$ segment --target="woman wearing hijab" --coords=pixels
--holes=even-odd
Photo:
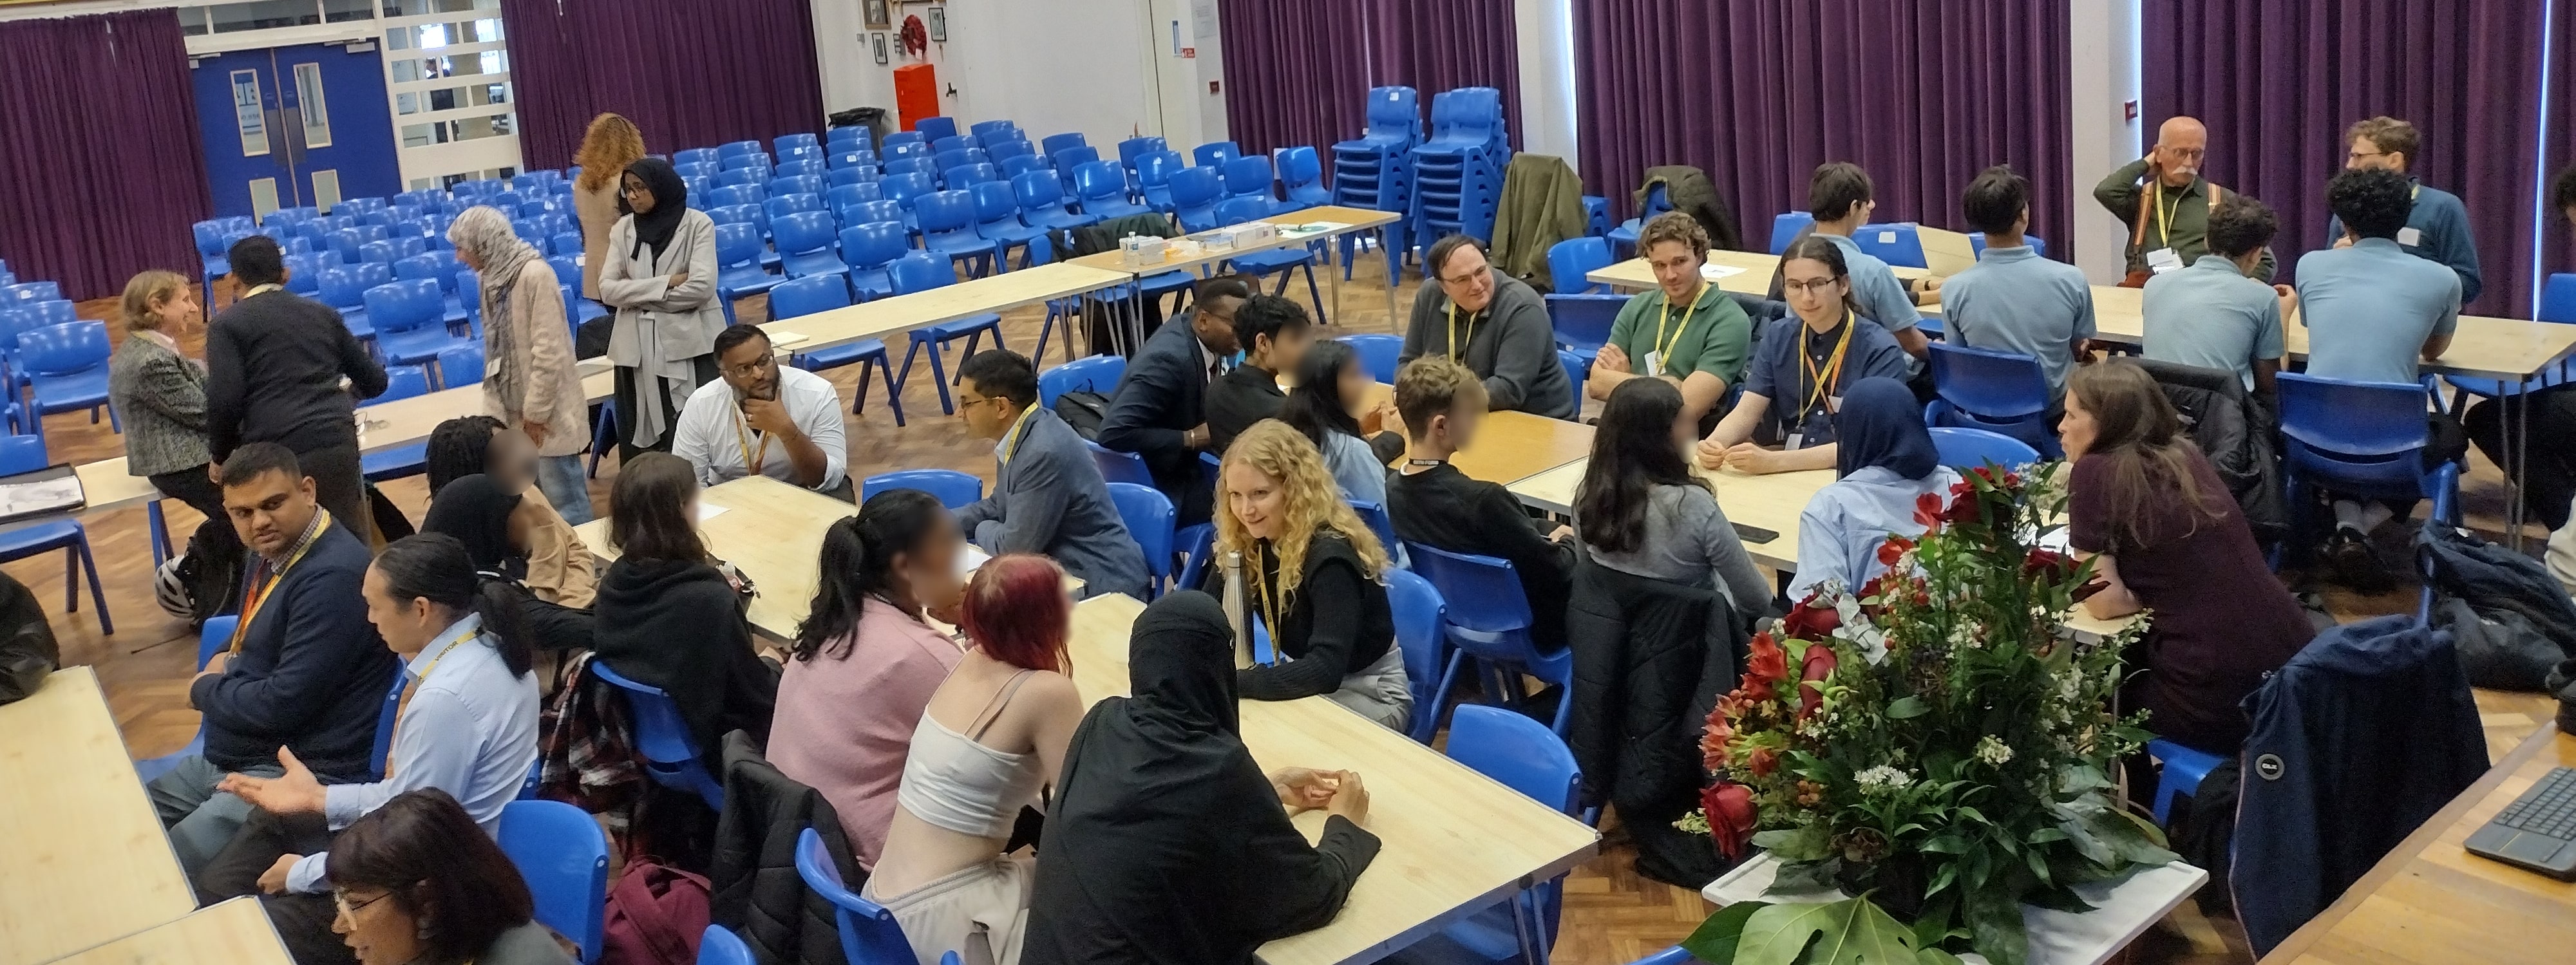
[[[729,324],[716,288],[715,225],[705,213],[687,208],[687,186],[667,161],[646,157],[629,164],[623,176],[620,209],[624,216],[612,227],[599,285],[601,300],[616,311],[607,355],[615,366],[615,408],[622,460],[646,450],[670,451],[677,414],[697,387],[718,379],[712,341]]]
[[[1150,604],[1134,625],[1129,659],[1132,697],[1108,697],[1093,706],[1071,738],[1046,831],[1045,854],[1037,867],[1020,961],[1025,965],[1152,963],[1159,965],[1234,965],[1251,962],[1260,944],[1329,924],[1380,847],[1378,839],[1364,828],[1368,798],[1358,774],[1290,768],[1264,776],[1239,738],[1231,632],[1215,598],[1185,590]],[[1320,843],[1312,846],[1289,819],[1289,809],[1330,809]]]
[[[492,476],[475,473],[450,482],[433,498],[422,527],[423,532],[444,534],[459,542],[480,579],[510,584],[537,649],[555,651],[591,645],[592,618],[589,612],[540,599],[524,584],[529,570],[530,515],[521,511],[523,496]]]
[[[1913,518],[1918,497],[1929,492],[1947,500],[1950,487],[1960,480],[1958,473],[1942,464],[1910,389],[1901,381],[1883,376],[1859,380],[1846,388],[1839,412],[1834,415],[1837,480],[1819,490],[1801,513],[1799,562],[1788,589],[1789,600],[1801,599],[1814,587],[1831,579],[1854,591],[1888,567],[1876,557],[1880,545],[1890,536],[1917,537],[1926,527]]]
[[[579,456],[590,442],[586,395],[578,375],[560,280],[540,252],[516,236],[507,216],[490,207],[476,206],[461,213],[447,232],[461,262],[479,274],[486,364],[482,385],[485,412],[522,431],[539,447],[536,484],[551,505],[573,526],[588,522],[593,517],[586,476]]]

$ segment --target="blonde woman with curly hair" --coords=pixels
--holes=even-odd
[[[609,231],[621,216],[617,197],[622,174],[631,163],[647,155],[640,131],[632,122],[617,113],[601,113],[590,122],[573,162],[583,170],[574,183],[574,205],[584,240],[582,296],[596,301],[599,297],[598,283]]]
[[[1401,731],[1408,723],[1411,701],[1400,650],[1395,646],[1390,605],[1382,575],[1391,567],[1385,548],[1345,502],[1314,444],[1303,434],[1274,418],[1256,423],[1237,437],[1223,456],[1214,518],[1217,553],[1242,552],[1249,611],[1269,629],[1279,662],[1238,670],[1237,691],[1248,700],[1288,700],[1320,694],[1384,726]],[[1222,567],[1210,567],[1209,592],[1223,590]]]

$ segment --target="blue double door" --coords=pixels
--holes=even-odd
[[[402,191],[383,62],[376,43],[314,44],[230,52],[195,60],[193,76],[208,176],[218,215],[261,215],[281,207],[331,206],[345,198],[385,196]]]

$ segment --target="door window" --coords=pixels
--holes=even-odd
[[[295,65],[294,73],[305,145],[310,149],[332,146],[331,127],[318,63],[308,62]]]
[[[271,152],[265,121],[264,104],[259,76],[257,70],[237,70],[230,73],[237,124],[244,156],[264,156]]]

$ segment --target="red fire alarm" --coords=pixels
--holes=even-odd
[[[1181,49],[1181,57],[1184,59],[1195,59],[1195,47],[1185,47]]]

